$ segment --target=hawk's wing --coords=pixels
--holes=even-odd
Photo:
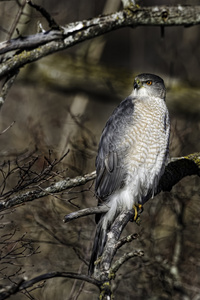
[[[133,114],[134,108],[133,99],[130,95],[116,108],[106,124],[101,137],[99,145],[98,154],[96,160],[96,169],[97,175],[95,189],[97,198],[99,199],[99,203],[107,199],[107,197],[120,188],[123,187],[126,176],[126,172],[123,163],[124,158],[128,149],[130,145],[127,141],[125,135],[126,129],[133,124]]]

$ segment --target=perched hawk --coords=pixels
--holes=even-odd
[[[165,165],[168,155],[168,150],[170,130],[169,114],[165,102],[166,91],[163,80],[158,76],[151,74],[141,74],[136,77],[134,81],[134,88],[132,92],[115,110],[107,122],[102,134],[99,145],[96,161],[96,169],[97,175],[95,189],[98,205],[105,204],[109,207],[108,213],[96,216],[97,226],[96,234],[89,269],[89,274],[93,273],[95,260],[102,254],[106,241],[108,232],[112,223],[119,213],[125,210],[129,210],[143,204],[146,198],[154,195],[160,178],[164,171]]]

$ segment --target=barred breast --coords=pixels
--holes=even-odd
[[[125,135],[124,138],[130,145],[124,160],[125,167],[127,170],[127,174],[126,183],[123,191],[121,191],[121,200],[119,200],[124,209],[130,209],[133,204],[141,203],[147,194],[151,191],[153,196],[160,178],[164,171],[166,160],[168,156],[169,122],[168,110],[167,109],[164,101],[159,98],[155,98],[150,101],[145,100],[145,101],[134,99],[133,125],[129,129]],[[131,195],[131,199],[126,200],[127,198],[127,194]]]

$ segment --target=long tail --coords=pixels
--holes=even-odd
[[[94,270],[94,264],[98,257],[102,255],[104,247],[106,243],[107,239],[107,233],[109,232],[111,225],[118,214],[117,203],[116,199],[112,199],[115,201],[110,201],[110,208],[107,213],[100,215],[96,215],[96,221],[98,222],[94,241],[92,253],[90,261],[89,266],[88,274],[91,276],[93,274]]]
[[[97,227],[94,242],[91,256],[89,265],[88,274],[91,276],[93,274],[94,270],[95,264],[94,264],[98,257],[102,255],[103,251],[107,238],[107,234],[109,230],[107,222],[105,222],[106,215],[103,215],[97,225]]]

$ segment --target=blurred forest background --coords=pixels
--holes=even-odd
[[[85,174],[94,170],[96,152],[100,135],[106,121],[116,105],[132,92],[134,75],[145,72],[157,74],[164,79],[167,89],[167,105],[170,111],[171,125],[170,157],[186,155],[200,150],[200,26],[165,28],[162,35],[160,27],[148,27],[123,28],[94,39],[79,44],[64,51],[54,54],[28,65],[21,70],[0,112],[0,133],[15,121],[14,125],[0,135],[0,165],[2,170],[9,170],[8,160],[14,165],[17,158],[23,160],[29,152],[37,159],[34,165],[35,172],[40,172],[46,163],[44,155],[50,160],[57,159],[70,150],[57,168],[61,172],[57,179]],[[143,249],[144,258],[135,258],[127,262],[119,271],[113,287],[117,299],[200,299],[200,228],[199,177],[188,177],[175,186],[170,193],[162,193],[145,204],[140,227],[133,223],[128,224],[123,234],[137,233],[137,239],[120,250],[119,256],[129,249]],[[95,206],[94,185],[90,182],[84,186],[72,189],[61,194],[40,199],[1,213],[0,233],[1,237],[0,287],[17,281],[24,276],[30,279],[38,275],[52,271],[71,271],[86,274],[95,230],[94,216],[82,218],[67,224],[62,223],[64,215],[81,208]],[[101,14],[114,12],[123,7],[119,0],[76,0],[70,1],[34,0],[51,14],[60,25],[97,16]],[[75,299],[97,299],[98,289],[89,284],[72,279],[54,278],[38,285],[22,294],[13,295],[10,299],[64,300]],[[15,24],[21,8],[16,1],[0,1],[0,42],[18,36]],[[36,34],[39,21],[46,31],[49,26],[39,13],[21,1],[24,12],[19,21],[17,27],[21,35]],[[143,6],[156,5],[176,5],[179,1],[144,0],[138,3]],[[6,182],[5,192],[11,190],[18,181],[20,173],[14,173]],[[173,283],[172,265],[176,267],[180,285],[176,287]],[[197,5],[200,1],[187,0],[180,4]]]

